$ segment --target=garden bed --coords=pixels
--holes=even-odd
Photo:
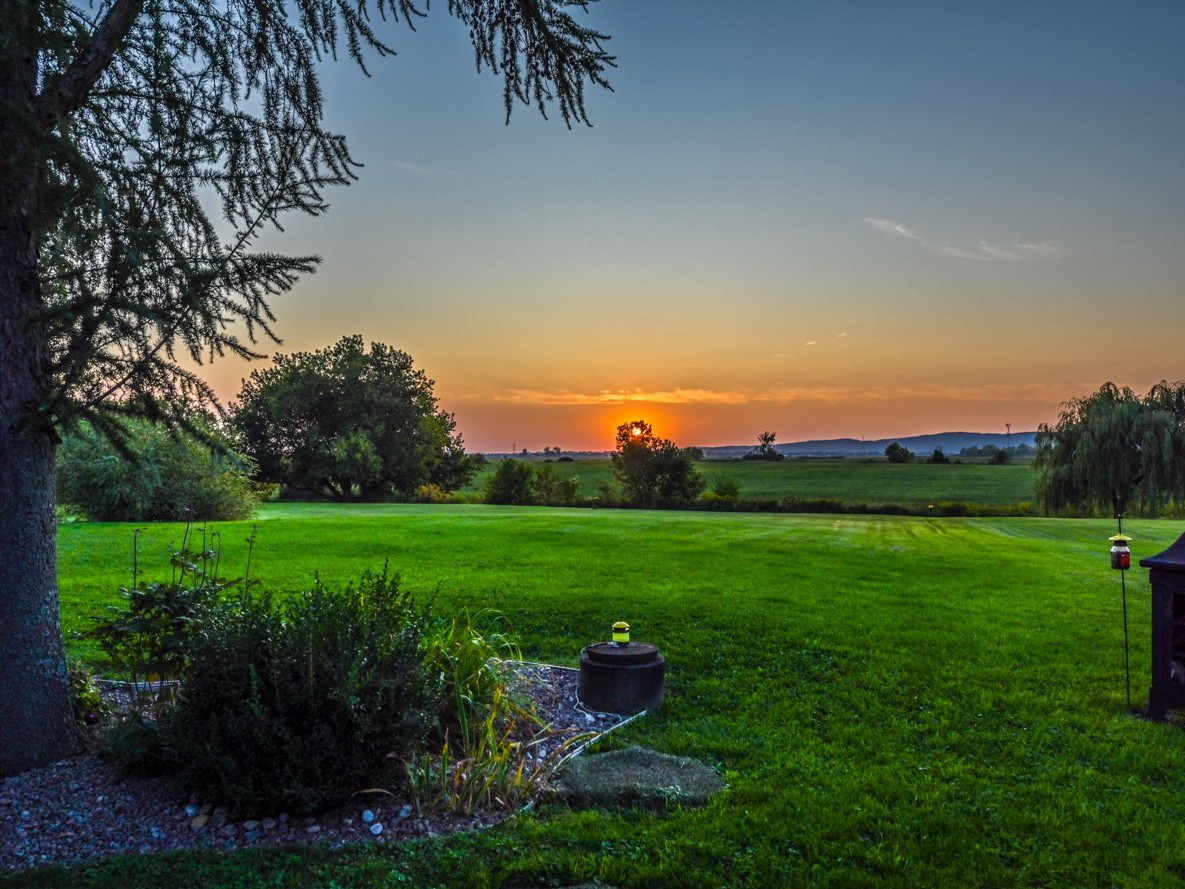
[[[119,777],[112,763],[98,755],[96,745],[76,757],[11,777],[0,783],[0,868],[11,870],[54,864],[70,864],[110,856],[198,848],[232,849],[249,846],[321,843],[334,847],[363,842],[392,842],[487,827],[508,817],[508,811],[480,811],[468,816],[417,812],[413,800],[381,793],[359,794],[354,802],[310,817],[298,818],[279,812],[265,818],[238,820],[215,801],[198,800],[165,778]],[[587,733],[595,738],[623,723],[623,717],[586,710],[577,698],[578,670],[530,663],[515,666],[522,678],[515,687],[529,697],[547,728],[543,740],[533,749],[544,758],[556,758],[577,749],[572,740]]]

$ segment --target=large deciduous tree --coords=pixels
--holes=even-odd
[[[1185,384],[1161,381],[1143,397],[1109,382],[1091,395],[1066,402],[1055,426],[1041,424],[1036,437],[1037,497],[1046,514],[1070,510],[1103,513],[1113,516],[1134,513],[1153,515],[1169,503],[1185,501]]]
[[[93,428],[118,436],[121,416],[138,415],[181,423],[194,402],[212,401],[212,394],[191,366],[227,353],[256,358],[256,336],[271,337],[269,300],[315,267],[316,258],[253,251],[258,235],[290,210],[321,214],[324,190],[354,179],[356,169],[343,137],[324,128],[316,64],[341,50],[357,62],[392,52],[375,30],[383,20],[410,21],[422,13],[412,0],[3,0],[0,4],[0,538],[7,542],[0,556],[0,775],[61,757],[76,747],[59,626],[56,582],[53,471],[57,429],[87,419]],[[544,110],[555,105],[566,123],[585,121],[585,86],[606,84],[605,37],[572,18],[590,0],[449,0],[448,10],[469,28],[479,65],[502,74],[507,114],[517,99]]]
[[[662,439],[656,436],[651,425],[641,419],[618,426],[616,433],[616,450],[611,456],[613,474],[621,485],[626,502],[642,507],[683,505],[697,499],[707,484],[695,467],[691,450],[681,448],[668,439]]]
[[[466,484],[477,469],[476,461],[465,453],[452,416],[439,408],[431,379],[415,368],[408,354],[376,341],[367,349],[361,336],[348,336],[324,350],[276,355],[272,367],[253,371],[244,384],[230,418],[244,451],[258,465],[257,478],[339,500],[383,501],[399,494],[409,496],[422,484],[434,484],[447,491]]]

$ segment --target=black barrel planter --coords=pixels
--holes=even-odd
[[[601,642],[583,648],[580,657],[579,695],[585,706],[598,711],[629,715],[658,706],[663,701],[665,682],[665,659],[654,644],[642,642],[629,642],[625,643]]]

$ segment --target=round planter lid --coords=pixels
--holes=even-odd
[[[599,663],[612,664],[635,664],[651,662],[659,658],[659,651],[656,645],[649,643],[632,641],[624,645],[619,645],[609,642],[602,642],[587,646],[584,650],[590,659]]]

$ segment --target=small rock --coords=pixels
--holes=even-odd
[[[243,822],[242,826],[245,831],[255,831],[260,827],[261,821],[252,819]]]
[[[206,825],[210,816],[204,814],[199,814],[191,820],[190,827],[195,831],[201,831]]]
[[[287,823],[290,817],[287,812],[282,812],[279,816],[280,823]]]
[[[235,824],[226,824],[218,830],[218,836],[225,839],[229,839],[234,837],[236,832]]]
[[[383,826],[381,822],[375,822],[370,825],[369,829],[371,834],[375,836],[379,836],[383,831]]]
[[[403,818],[407,818],[412,814],[413,808],[410,804],[404,804],[400,809],[398,813],[398,817]]]
[[[212,803],[206,803],[201,805],[198,814],[201,815],[208,815],[211,811],[212,807]]]
[[[305,827],[306,833],[312,834],[316,834],[321,831],[321,827],[316,824],[312,824]]]
[[[151,836],[155,839],[160,839],[162,835],[161,829],[157,826],[152,826],[150,832]]]
[[[14,805],[14,801],[8,798],[0,797],[0,807],[10,807]],[[100,796],[100,802],[102,799]]]
[[[343,826],[347,827],[351,827],[354,822],[354,818],[344,817],[342,821]]]
[[[266,817],[261,822],[264,829],[269,831],[275,829],[277,826],[277,822],[274,818]]]
[[[366,809],[361,814],[361,818],[364,823],[369,824],[375,821],[375,815],[372,810]]]
[[[185,813],[187,817],[192,818],[198,815],[198,807],[192,804],[185,806]]]

